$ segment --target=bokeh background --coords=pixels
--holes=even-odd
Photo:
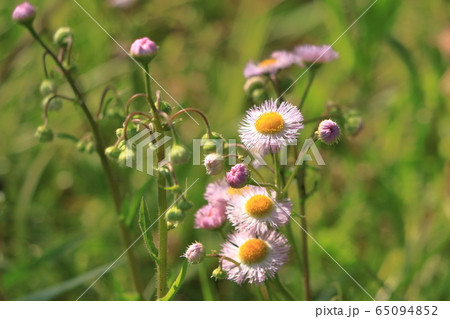
[[[444,0],[426,1],[417,0],[405,1],[379,0],[334,46],[341,58],[322,68],[311,90],[305,109],[306,119],[320,115],[326,102],[333,101],[359,111],[365,122],[365,129],[355,137],[345,136],[337,146],[319,148],[327,164],[310,176],[309,185],[319,180],[319,189],[307,203],[310,234],[377,300],[448,300],[450,248],[450,118],[447,99],[450,93],[450,72],[447,67],[450,56],[450,3]],[[43,122],[39,85],[43,77],[41,59],[42,51],[25,29],[11,22],[10,15],[18,1],[1,1],[0,9],[0,300],[74,300],[123,251],[112,202],[97,156],[78,152],[73,142],[59,139],[42,145],[34,137],[35,128]],[[199,0],[107,1],[79,0],[80,4],[126,49],[136,37],[148,36],[160,45],[159,54],[152,64],[151,74],[183,106],[197,107],[206,112],[214,129],[229,138],[236,138],[238,125],[243,113],[251,104],[244,94],[242,70],[248,59],[260,59],[274,50],[289,49],[301,43],[333,43],[372,2],[356,0],[290,1],[203,1]],[[37,9],[36,26],[48,43],[57,27],[70,25],[75,35],[73,56],[91,108],[96,109],[103,87],[115,84],[124,102],[134,93],[143,91],[142,72],[101,29],[72,1],[32,0]],[[367,295],[314,243],[310,242],[313,300],[369,300]],[[239,286],[227,281],[216,282],[208,277],[217,264],[212,261],[190,267],[184,284],[177,296],[177,300],[256,300],[255,287]],[[82,298],[89,300],[131,300],[136,298],[124,257]],[[170,232],[170,279],[175,277],[182,261],[179,257],[189,242],[199,240],[216,250],[221,240],[217,233],[193,229],[193,211],[181,226]],[[133,169],[115,167],[122,179],[122,190],[128,200],[139,191],[144,193],[151,209],[155,209],[155,190],[153,178]],[[50,125],[54,131],[71,133],[81,138],[89,128],[79,109],[66,102],[61,110],[50,114]],[[205,185],[211,181],[202,168],[186,165],[179,169],[180,179],[190,184],[199,176],[199,181],[188,194],[196,209],[205,203],[202,197]],[[134,246],[149,297],[154,293],[154,266],[140,241]],[[301,272],[293,261],[280,272],[285,284],[299,299],[303,298]],[[187,144],[205,131],[187,118],[182,125],[183,139]],[[115,119],[102,122],[102,131],[109,144],[114,142],[114,130],[122,124]],[[305,75],[285,97],[295,103],[306,83]],[[136,216],[131,216],[129,223],[134,239],[140,234]],[[290,74],[294,79],[304,71],[296,68]],[[300,230],[294,226],[296,241],[300,243]],[[163,98],[175,105],[167,95]]]

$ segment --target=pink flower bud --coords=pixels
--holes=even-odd
[[[340,129],[336,122],[335,122],[331,120],[323,120],[319,125],[317,132],[317,134],[320,140],[325,143],[330,145],[331,144],[336,143],[340,135]]]
[[[204,259],[205,255],[204,247],[202,243],[195,242],[188,247],[186,251],[186,252],[181,256],[186,258],[189,263],[194,264],[199,263]]]
[[[223,225],[226,220],[226,204],[220,202],[215,205],[209,204],[204,206],[199,209],[195,215],[195,228],[200,229],[218,229]]]
[[[36,13],[35,9],[30,3],[26,2],[24,2],[16,7],[13,12],[12,15],[12,20],[13,20],[21,24],[26,24],[30,23],[34,20]]]
[[[158,49],[157,45],[151,40],[147,37],[146,37],[135,40],[131,46],[130,51],[130,55],[137,60],[142,62],[146,62],[147,63],[151,61],[156,54],[156,53]]]
[[[241,188],[245,186],[249,180],[250,174],[246,165],[242,164],[236,164],[236,165],[232,167],[230,171],[226,173],[226,178],[229,185],[233,188]]]

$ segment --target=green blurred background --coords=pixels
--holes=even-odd
[[[326,102],[331,100],[359,111],[365,120],[365,129],[356,137],[344,137],[339,145],[319,148],[327,164],[310,176],[309,186],[319,179],[319,190],[307,203],[310,233],[376,300],[449,300],[450,214],[450,118],[447,99],[450,93],[450,72],[446,73],[450,52],[450,1],[406,1],[380,0],[333,46],[341,57],[321,69],[308,98],[304,114],[307,119],[320,115]],[[41,96],[38,89],[43,76],[41,60],[42,50],[24,29],[9,20],[16,1],[1,1],[0,9],[0,300],[75,300],[123,251],[112,202],[97,156],[78,153],[73,142],[58,139],[51,143],[41,144],[33,137],[36,127],[42,124]],[[236,139],[238,124],[244,111],[251,105],[243,93],[242,69],[249,59],[259,59],[278,49],[290,49],[301,43],[333,43],[372,2],[355,0],[291,1],[165,1],[135,1],[128,7],[117,7],[118,1],[97,1],[79,0],[80,4],[127,50],[135,38],[148,36],[160,46],[159,54],[152,64],[151,74],[183,106],[198,107],[207,113],[214,130]],[[114,84],[124,101],[143,88],[141,71],[109,37],[72,1],[34,1],[37,11],[36,26],[48,43],[57,27],[70,25],[75,35],[73,56],[92,111],[97,107],[103,86]],[[310,242],[313,300],[370,300],[365,293],[314,243]],[[177,296],[177,300],[256,300],[256,289],[245,284],[242,289],[229,281],[215,282],[208,277],[217,264],[210,262],[190,267],[185,283]],[[82,298],[90,300],[127,300],[136,298],[124,257]],[[180,256],[188,243],[198,239],[214,250],[219,248],[220,238],[216,233],[192,229],[194,210],[181,226],[170,232],[170,278],[176,276],[181,263]],[[71,133],[81,138],[89,128],[80,110],[66,102],[61,110],[50,114],[50,125],[55,132]],[[116,168],[122,179],[122,189],[128,199],[143,186],[150,209],[155,209],[153,179],[147,175],[130,168]],[[202,168],[187,165],[179,169],[181,180],[191,184],[198,176],[199,181],[188,194],[196,209],[205,203],[202,197],[205,185],[210,181]],[[135,247],[148,295],[154,292],[154,266],[140,241]],[[303,298],[301,273],[293,260],[280,272],[285,283],[299,298]],[[200,136],[204,130],[187,118],[182,125],[184,142]],[[102,122],[102,130],[109,145],[114,142],[114,130],[122,124],[117,119]],[[306,83],[305,75],[285,97],[295,103]],[[130,221],[132,237],[137,238],[140,234],[136,217]],[[295,68],[291,73],[294,78],[304,71]],[[298,245],[301,230],[294,226]]]

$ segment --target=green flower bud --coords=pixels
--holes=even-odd
[[[169,222],[180,222],[185,218],[185,214],[180,208],[175,205],[174,205],[166,212],[165,217],[166,221]]]
[[[267,81],[265,77],[261,76],[256,76],[248,79],[247,80],[244,85],[244,91],[248,96],[252,96],[253,91],[257,89],[264,89],[266,85]]]
[[[117,146],[110,146],[105,149],[105,155],[110,158],[113,159],[117,159],[119,156],[121,152]]]
[[[170,153],[170,161],[175,165],[186,163],[188,162],[190,158],[190,154],[188,149],[184,146],[182,145],[176,144],[172,146]]]
[[[208,137],[208,133],[205,133],[202,137],[201,144],[204,151],[204,152],[208,153],[215,152],[217,148],[217,146],[220,146],[223,140],[222,135],[216,132],[211,132],[211,137]],[[213,141],[216,140],[218,141]]]
[[[135,154],[134,150],[130,150],[124,149],[119,155],[118,160],[118,164],[123,167],[125,167],[127,163],[127,159],[131,159],[131,162],[134,163],[135,159]]]
[[[84,140],[81,140],[77,142],[76,147],[79,152],[83,153],[86,149],[86,144]]]
[[[69,41],[73,38],[73,34],[70,28],[68,27],[60,27],[55,33],[53,37],[53,39],[54,43],[60,47],[66,47],[69,43]]]
[[[94,142],[90,141],[89,141],[86,143],[85,150],[88,154],[92,154],[93,153],[95,149]]]
[[[362,118],[358,113],[354,111],[350,111],[345,117],[344,129],[348,132],[349,135],[355,136],[362,130],[364,126],[364,122]]]
[[[220,266],[213,270],[211,278],[214,278],[216,280],[222,280],[227,279],[227,274],[225,270],[222,270],[224,269]]]
[[[167,225],[167,229],[168,231],[176,228],[177,226],[178,228],[179,222],[171,222],[167,221],[166,224]]]
[[[164,101],[160,101],[160,105],[161,111],[166,112],[164,113],[170,114],[173,108],[172,107],[168,102]],[[156,107],[156,102],[155,105]]]
[[[262,89],[257,89],[253,91],[251,95],[252,101],[256,104],[260,104],[266,100],[268,99],[268,95],[266,91]]]
[[[119,128],[115,130],[115,135],[116,133],[117,138],[121,138],[123,136],[124,130],[123,128]]]
[[[184,212],[185,212],[191,209],[193,206],[192,202],[188,201],[188,200],[184,198],[182,199],[181,199],[178,205],[179,208]]]
[[[35,137],[39,139],[40,142],[47,142],[52,141],[54,137],[53,133],[51,129],[44,125],[38,127],[35,133]]]
[[[47,96],[53,93],[56,93],[57,87],[56,82],[52,80],[48,79],[46,79],[42,81],[39,89],[41,94],[44,96]]]
[[[121,151],[125,151],[126,149],[126,144],[125,140],[122,140],[118,143],[117,148]]]
[[[42,100],[42,106],[44,109],[48,102],[48,110],[58,110],[62,108],[63,102],[60,98],[54,97],[56,98],[51,98],[55,95],[52,94],[48,95]]]

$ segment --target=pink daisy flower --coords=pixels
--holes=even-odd
[[[276,51],[271,54],[270,58],[264,60],[256,64],[254,61],[249,61],[246,65],[244,69],[244,77],[249,78],[255,76],[263,75],[274,74],[281,70],[289,67],[293,64],[298,62],[297,57],[293,54],[289,52],[285,51]]]
[[[221,204],[215,205],[209,204],[202,207],[196,212],[194,224],[195,224],[195,228],[200,229],[206,229],[210,230],[212,229],[216,229],[222,226],[226,220],[226,216],[225,212],[226,210],[226,206]]]
[[[309,63],[326,63],[334,60],[338,58],[339,54],[335,51],[334,51],[330,45],[326,45],[318,46],[312,45],[306,44],[308,45],[303,45],[295,47],[294,52],[298,59],[304,62]]]
[[[254,186],[248,185],[240,189],[235,189],[229,186],[229,185],[225,178],[216,181],[208,184],[205,191],[204,195],[204,199],[208,201],[208,203],[214,205],[212,206],[219,205],[226,205],[229,200],[233,197],[237,195],[242,195],[244,190],[253,188]]]
[[[269,194],[265,188],[259,187],[245,190],[241,196],[235,196],[229,200],[226,210],[227,217],[235,228],[239,231],[248,231],[260,234],[269,230],[269,228],[277,228],[285,225],[288,223],[292,209],[292,202],[288,199],[279,202],[273,199],[274,197]]]
[[[329,145],[330,145],[338,141],[340,134],[340,129],[337,123],[329,119],[328,120],[324,120],[319,124],[318,129],[316,133],[321,141]]]
[[[285,145],[296,143],[299,133],[298,131],[304,127],[302,123],[303,117],[300,111],[293,105],[287,102],[283,102],[278,106],[276,102],[272,100],[266,100],[261,106],[255,106],[248,110],[240,125],[239,131],[242,142],[249,149],[254,149],[264,154],[271,152],[277,153]]]
[[[290,248],[285,237],[281,234],[274,231],[269,231],[263,234],[257,235],[246,232],[236,232],[228,236],[227,241],[222,246],[221,255],[236,261],[239,265],[226,259],[222,259],[222,267],[227,273],[228,279],[240,284],[246,281],[250,283],[261,283],[270,277],[274,277],[277,272],[286,262],[288,258],[288,253]]]

